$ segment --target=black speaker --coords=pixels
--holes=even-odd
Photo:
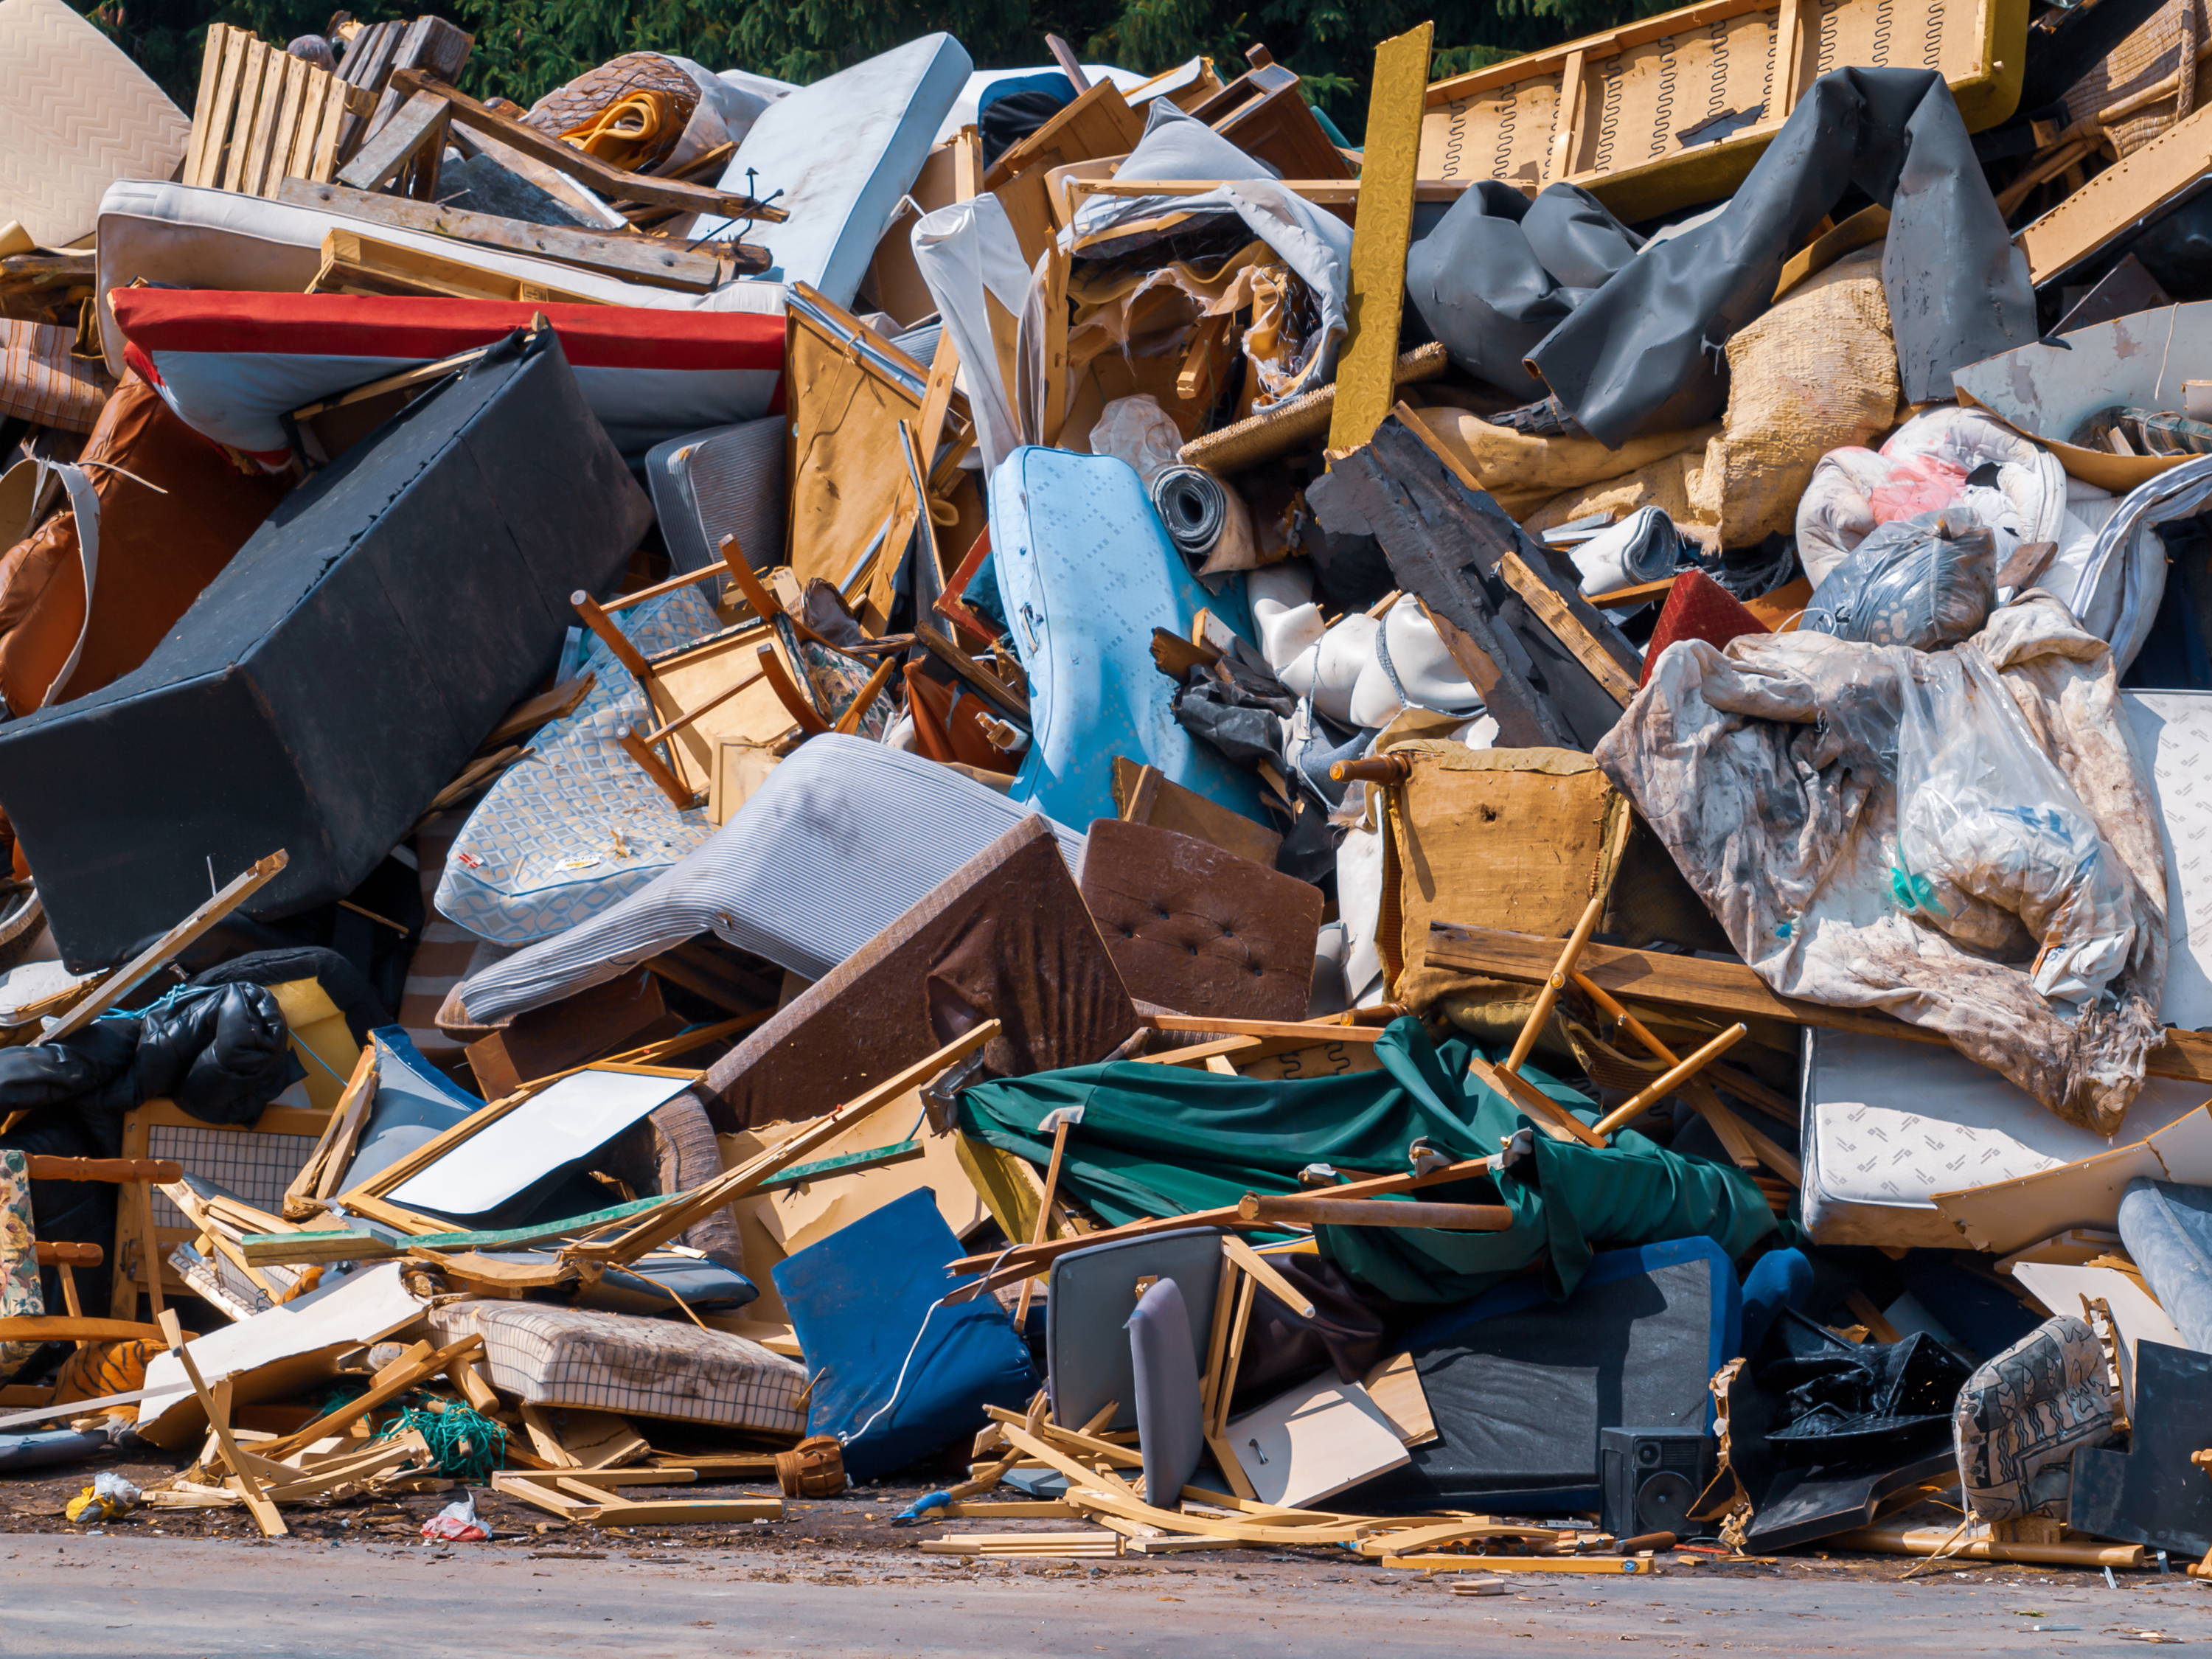
[[[1686,1536],[1693,1530],[1688,1514],[1709,1482],[1712,1442],[1705,1433],[1669,1428],[1607,1428],[1601,1431],[1600,1454],[1603,1529],[1622,1538],[1662,1531]]]

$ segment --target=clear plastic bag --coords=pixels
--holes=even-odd
[[[1134,467],[1148,488],[1161,471],[1177,465],[1182,434],[1157,401],[1146,393],[1116,398],[1106,404],[1088,437],[1092,453],[1114,455]]]
[[[1966,944],[2007,957],[2034,948],[2033,984],[2055,1001],[2090,1003],[2130,962],[2139,919],[2128,872],[2063,775],[2039,746],[2000,677],[1972,647],[1932,654],[1900,676],[1896,746],[1897,829],[1891,896],[1903,908]]]

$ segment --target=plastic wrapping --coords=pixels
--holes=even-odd
[[[1819,584],[1803,615],[1800,628],[1866,643],[1932,650],[1966,640],[1982,627],[1996,601],[1996,535],[1971,508],[1953,507],[1885,524],[1870,535]]]
[[[1833,450],[1821,459],[1800,502],[1796,523],[1800,557],[1816,587],[1880,526],[1950,507],[1966,506],[1998,535],[1998,564],[2020,543],[2066,538],[2069,486],[2057,458],[1983,410],[1946,406],[1908,420],[1876,452],[1851,447]],[[2093,533],[2094,526],[2083,526],[2075,534]]]
[[[2037,744],[2010,693],[1978,652],[1962,649],[1931,659],[1926,674],[1897,676],[1896,756],[1898,818],[1891,895],[1899,907],[1969,945],[2007,955],[2025,954],[2021,929],[2040,946],[2032,974],[2035,988],[2049,999],[2077,1003],[2093,1000],[2130,961],[2139,921],[2128,873],[2063,773]]]
[[[1155,399],[1145,393],[1114,398],[1107,404],[1089,433],[1089,447],[1093,454],[1114,456],[1131,465],[1149,489],[1161,472],[1177,465],[1182,434]]]

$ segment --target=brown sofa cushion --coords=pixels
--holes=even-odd
[[[1317,888],[1193,837],[1143,824],[1103,818],[1091,825],[1081,890],[1124,982],[1136,997],[1188,1014],[1293,1021],[1307,1016],[1323,897]]]
[[[1031,816],[993,842],[859,951],[793,1001],[712,1067],[699,1091],[718,1129],[725,1133],[775,1121],[801,1121],[832,1109],[928,1054],[984,1019],[999,1018],[1003,1030],[981,1053],[988,1067],[1003,1076],[1099,1061],[1136,1030],[1138,1017],[1044,818]]]

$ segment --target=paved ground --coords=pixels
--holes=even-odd
[[[2134,1652],[2151,1638],[2212,1644],[2212,1584],[2170,1575],[1994,1567],[1943,1569],[1907,1582],[1900,1557],[1795,1555],[1761,1567],[1669,1560],[1660,1577],[1519,1575],[1497,1596],[1454,1595],[1449,1578],[1382,1568],[1341,1550],[1242,1551],[1099,1561],[973,1562],[920,1553],[921,1540],[957,1531],[1069,1529],[1071,1522],[962,1522],[903,1530],[888,1523],[922,1486],[865,1487],[826,1502],[795,1502],[781,1522],[594,1531],[568,1528],[514,1500],[486,1496],[479,1511],[495,1535],[486,1544],[425,1547],[417,1531],[446,1498],[425,1493],[286,1510],[291,1537],[264,1542],[239,1511],[138,1511],[94,1531],[70,1528],[60,1510],[88,1477],[82,1469],[0,1477],[0,1659],[692,1659],[692,1656],[874,1656],[1255,1659],[1389,1654],[1412,1659],[1588,1659],[1595,1649],[1670,1656],[1833,1655],[1889,1659],[1978,1654],[2094,1656]],[[142,1457],[101,1464],[143,1481],[167,1473],[167,1462]],[[766,1488],[717,1485],[662,1490],[659,1497],[763,1494]]]
[[[911,1552],[667,1547],[646,1540],[580,1537],[437,1547],[300,1538],[270,1543],[159,1536],[134,1523],[93,1535],[17,1534],[0,1539],[0,1652],[12,1659],[277,1656],[281,1659],[689,1659],[695,1655],[955,1656],[1212,1659],[1375,1654],[1579,1659],[1632,1642],[1651,1655],[1952,1656],[1976,1653],[2096,1656],[2137,1651],[2148,1632],[2192,1644],[2212,1642],[2212,1588],[2177,1576],[2124,1575],[2110,1589],[2100,1575],[1996,1568],[1899,1583],[1905,1563],[1798,1563],[1767,1570],[1675,1569],[1656,1579],[1553,1577],[1517,1581],[1501,1596],[1455,1596],[1443,1580],[1310,1556],[1228,1555],[1092,1563],[966,1564]]]

